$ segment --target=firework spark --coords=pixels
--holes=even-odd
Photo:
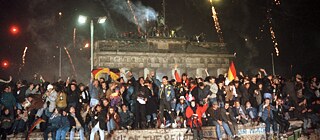
[[[271,36],[272,41],[274,46],[275,51],[277,56],[279,56],[279,52],[280,53],[278,48],[278,44],[275,34],[272,23],[272,19],[270,15],[271,10],[269,10],[266,12],[270,14],[268,16],[267,17],[270,28],[269,28]]]
[[[218,34],[219,39],[220,43],[223,43],[224,42],[222,34],[222,32],[219,22],[218,18],[217,13],[213,5],[212,6],[212,16],[214,21],[214,25]]]
[[[280,5],[281,4],[280,0],[274,0],[274,2],[276,5]]]
[[[25,60],[26,54],[28,47],[25,47],[24,51],[23,52],[22,59],[22,63],[20,67],[19,68],[19,73],[20,73],[25,64]]]
[[[132,4],[130,0],[127,0],[127,4],[133,16],[135,24],[137,25],[137,29],[139,34],[142,35],[139,23],[138,22],[137,18],[132,7]]]
[[[65,50],[67,55],[68,55],[69,60],[71,65],[74,72],[75,77],[76,76],[76,72],[75,67],[73,63],[72,59],[69,53],[69,52],[65,46],[64,48]]]

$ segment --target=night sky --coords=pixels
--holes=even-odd
[[[95,25],[95,40],[105,39],[117,33],[132,32],[137,32],[137,28],[134,22],[125,0],[0,0],[0,57],[1,63],[0,78],[5,79],[10,75],[17,79],[31,79],[34,74],[40,74],[48,79],[56,80],[58,76],[59,56],[59,47],[62,47],[62,78],[75,76],[64,47],[68,50],[75,66],[77,79],[85,80],[89,77],[90,65],[90,49],[84,48],[85,44],[90,42],[90,32],[89,24],[79,25],[76,20],[80,14],[92,17],[107,16],[108,20],[105,25]],[[249,74],[255,74],[259,68],[264,68],[270,73],[272,72],[271,59],[271,53],[274,54],[275,69],[276,73],[287,77],[297,73],[307,76],[319,75],[320,29],[320,6],[316,0],[217,0],[212,0],[216,9],[223,34],[224,42],[228,44],[227,48],[231,54],[237,53],[233,60],[238,71],[243,71]],[[213,22],[210,2],[206,0],[166,0],[166,23],[170,29],[179,29],[177,35],[189,37],[204,33],[207,41],[219,42],[218,36]],[[135,11],[151,10],[147,14],[162,14],[162,0],[131,0]],[[280,56],[276,55],[270,32],[270,26],[272,26],[278,45]],[[22,58],[24,48],[28,46],[24,66]],[[9,30],[13,26],[17,27],[18,31],[15,35]],[[76,31],[76,45],[73,44],[73,37],[74,27]],[[6,61],[9,62],[9,66],[5,68],[2,63]],[[143,19],[137,12],[138,19]],[[277,1],[281,3],[276,5]],[[58,16],[60,11],[62,15]]]

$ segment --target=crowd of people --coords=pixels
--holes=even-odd
[[[202,126],[215,126],[218,139],[222,139],[222,127],[229,138],[240,139],[237,125],[258,125],[265,122],[266,137],[270,138],[272,129],[273,136],[284,137],[291,131],[289,120],[296,119],[303,121],[303,133],[308,136],[308,128],[319,128],[320,98],[319,88],[320,84],[316,77],[304,78],[298,74],[290,80],[277,76],[267,74],[264,69],[260,69],[257,75],[246,75],[240,72],[236,78],[231,81],[226,80],[225,75],[212,76],[207,73],[207,77],[203,78],[199,77],[195,78],[190,77],[184,72],[181,76],[176,69],[171,81],[165,76],[157,80],[154,72],[150,72],[147,77],[140,77],[136,79],[130,71],[125,72],[125,76],[113,81],[108,75],[97,80],[93,75],[88,85],[69,79],[65,81],[49,82],[44,80],[42,76],[35,81],[29,82],[24,80],[15,82],[5,80],[0,97],[1,116],[0,121],[0,133],[2,139],[6,139],[8,134],[13,134],[30,132],[34,129],[43,132],[44,139],[48,139],[48,134],[51,133],[52,139],[65,139],[68,132],[70,140],[74,138],[77,132],[81,140],[87,138],[93,140],[95,136],[99,136],[101,140],[112,135],[114,131],[120,129],[129,131],[133,129],[168,128],[189,128],[193,134],[194,139],[203,139]]]

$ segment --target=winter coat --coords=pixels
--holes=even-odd
[[[191,107],[192,106],[188,106],[186,110],[186,117],[187,117],[189,126],[194,126],[195,124],[195,127],[201,127],[202,125],[202,117],[203,113],[205,113],[208,107],[208,104],[206,104],[202,106],[199,106],[197,103],[196,108],[196,112],[194,112]],[[197,119],[193,119],[192,116],[193,118],[193,114],[197,114],[198,118],[197,116]]]
[[[81,103],[85,103],[89,104],[90,100],[90,95],[88,91],[86,90],[85,90],[81,92],[79,96],[80,96],[79,99],[80,99],[79,102]]]
[[[57,128],[59,128],[60,114],[52,114],[49,119],[48,122],[51,127],[59,129]]]
[[[2,117],[1,115],[0,120],[1,128],[6,129],[7,129],[11,128],[14,122],[14,120],[10,115],[6,115],[2,114]]]
[[[6,92],[5,92],[1,94],[0,102],[4,107],[12,109],[14,108],[15,105],[16,107],[16,100],[14,96],[10,91],[10,93]]]
[[[35,110],[42,108],[44,103],[42,99],[42,95],[31,95],[32,99],[31,103],[30,101],[31,105],[26,109],[29,111],[36,109]]]
[[[173,86],[169,84],[165,85],[161,84],[159,80],[157,78],[156,80],[154,76],[153,79],[153,80],[158,87],[159,89],[158,95],[159,99],[162,99],[161,95],[162,96],[163,93],[165,96],[165,100],[169,102],[171,102],[174,98],[175,100],[175,95],[174,88]]]
[[[103,111],[99,112],[92,112],[91,116],[92,124],[93,128],[99,121],[99,128],[103,130],[106,130],[106,113]]]
[[[81,125],[81,127],[84,127],[84,122],[82,118],[79,113],[75,113],[75,116],[74,116],[70,113],[68,116],[69,124],[70,122],[70,127],[75,127],[76,126],[76,122],[74,117],[76,117],[79,122]]]
[[[78,104],[79,102],[79,94],[77,90],[73,91],[69,90],[71,91],[67,93],[67,103],[69,104],[73,103]]]
[[[120,117],[120,122],[126,122],[133,121],[133,115],[130,111],[122,112],[122,111],[119,113]]]
[[[68,116],[59,115],[58,118],[58,127],[61,128],[65,128],[70,127],[70,122]]]
[[[205,82],[210,86],[210,88],[211,94],[209,98],[216,98],[217,97],[218,87],[216,83]]]
[[[23,103],[25,101],[26,95],[26,90],[29,89],[25,86],[20,87],[15,93],[15,96],[18,103]]]
[[[207,85],[203,88],[205,89],[200,89],[202,88],[198,87],[198,99],[199,101],[203,101],[203,99],[207,98],[210,94],[211,96],[210,86]]]
[[[222,109],[221,107],[221,117],[224,122],[229,122],[227,121],[236,122],[237,121],[234,114],[233,110],[230,106],[228,109],[229,110],[227,110],[223,107]],[[229,113],[227,116],[227,112]]]
[[[67,97],[66,93],[62,92],[60,94],[59,92],[57,99],[56,104],[58,108],[63,108],[67,107]]]
[[[263,108],[264,104],[264,103],[259,106],[259,111],[258,116],[261,117],[263,121],[266,121],[268,117],[269,112],[270,114],[270,118],[273,119],[273,112],[275,109],[275,107],[270,104],[269,107],[270,105],[270,111],[268,111],[268,107]]]

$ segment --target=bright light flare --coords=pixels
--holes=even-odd
[[[99,17],[98,22],[100,24],[106,23],[105,22],[107,18],[106,16],[102,17]]]
[[[14,25],[10,27],[10,33],[16,35],[14,34],[18,34],[19,30],[20,29],[16,26]]]
[[[4,68],[8,68],[9,66],[9,61],[5,60],[3,60],[1,64],[2,67]]]
[[[78,19],[78,21],[81,25],[82,24],[86,23],[87,19],[87,17],[82,15],[80,15]]]
[[[86,43],[84,47],[85,48],[89,48],[90,44],[89,46],[89,43]]]

